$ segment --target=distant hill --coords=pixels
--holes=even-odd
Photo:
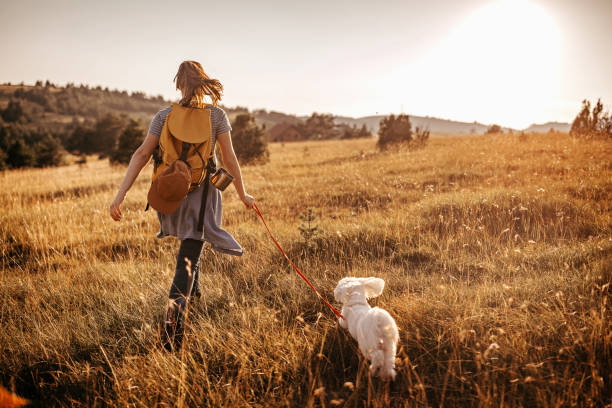
[[[4,83],[0,87],[0,170],[35,166],[40,167],[57,165],[77,156],[80,163],[89,155],[96,154],[100,157],[127,158],[145,136],[150,121],[159,110],[172,104],[161,96],[148,96],[143,93],[112,90],[98,86],[68,84],[64,86],[58,86],[50,82],[37,81],[34,85]],[[245,107],[223,107],[233,124],[239,114],[251,114],[257,124],[265,128],[264,140],[278,142],[316,140],[336,140],[358,138],[371,138],[377,134],[383,115],[354,118],[316,112],[304,117],[262,109],[250,111]],[[429,117],[409,115],[413,126],[428,130],[436,137],[455,136],[485,133],[490,126],[477,122],[469,123]],[[566,123],[550,122],[543,124],[535,124],[524,130],[528,132],[569,131],[570,125]],[[505,132],[514,129],[502,128]],[[123,135],[130,129],[128,136]]]
[[[409,114],[411,123],[414,127],[418,126],[422,128],[427,128],[433,133],[440,135],[463,135],[485,133],[490,125],[486,125],[478,122],[460,122],[452,120],[435,118],[427,116],[418,116]],[[364,124],[374,133],[378,132],[378,128],[381,121],[386,115],[379,115],[377,116],[368,116],[361,118],[352,118],[340,116],[336,117],[336,123],[345,123],[350,125],[354,124],[360,126]],[[501,127],[506,133],[509,129],[514,132],[516,129]]]
[[[258,110],[251,112],[255,118],[256,122],[260,125],[265,125],[268,130],[275,126],[282,123],[287,124],[294,125],[298,124],[301,120],[296,115],[292,115],[274,111]]]
[[[57,86],[49,82],[38,81],[36,85],[0,85],[0,109],[5,108],[11,100],[19,102],[24,112],[24,118],[20,122],[25,126],[44,128],[54,132],[61,132],[77,123],[92,122],[108,113],[123,114],[135,119],[139,119],[145,123],[149,121],[154,113],[169,103],[160,96],[150,97],[140,92],[134,92],[130,94],[126,91],[112,90],[105,88],[82,85],[77,86],[70,84],[66,86]]]
[[[552,129],[552,130],[562,132],[568,132],[571,128],[571,124],[567,123],[559,122],[549,122],[542,124],[533,124],[523,130],[526,132],[542,133],[547,132]]]
[[[132,92],[113,90],[107,88],[68,84],[64,86],[58,86],[49,82],[38,81],[35,85],[11,84],[0,85],[0,109],[5,109],[11,101],[18,101],[24,111],[24,119],[20,121],[23,126],[30,127],[43,128],[53,132],[62,132],[78,123],[91,123],[108,113],[127,116],[140,121],[144,126],[148,126],[154,114],[173,103],[160,96],[148,96],[141,92]],[[246,108],[231,108],[223,107],[231,118],[235,117],[238,113],[246,111]],[[261,114],[263,121],[274,121],[275,112]],[[281,120],[294,120],[287,115]]]
[[[98,86],[77,85],[69,84],[65,86],[58,86],[49,82],[38,81],[36,85],[12,84],[0,84],[0,110],[5,109],[11,100],[19,102],[24,112],[25,118],[19,122],[24,126],[35,128],[43,128],[56,133],[61,133],[73,127],[78,123],[91,123],[108,113],[127,116],[140,121],[144,126],[148,126],[154,114],[173,103],[160,96],[148,96],[141,92],[132,92],[112,90]],[[301,121],[297,116],[278,112],[260,109],[251,112],[259,125],[264,125],[269,129],[280,123],[296,124]],[[239,114],[248,112],[247,108],[238,106],[234,107],[221,106],[232,120]]]
[[[46,128],[54,132],[62,132],[78,123],[93,122],[107,113],[122,114],[141,121],[145,127],[157,111],[171,104],[161,96],[148,96],[141,92],[132,92],[112,90],[98,86],[74,85],[58,86],[49,82],[38,81],[35,85],[11,84],[0,85],[0,109],[6,108],[10,100],[20,101],[27,118],[26,126]],[[490,125],[475,122],[463,122],[424,116],[409,115],[413,125],[428,129],[433,133],[441,135],[484,134]],[[259,125],[265,125],[268,130],[279,124],[296,125],[308,118],[279,112],[260,109],[251,112]],[[356,118],[339,116],[334,117],[334,123],[360,127],[364,124],[374,135],[378,131],[379,123],[386,115],[379,115]],[[546,132],[552,129],[565,132],[569,131],[570,123],[549,122],[542,124],[534,124],[523,131],[530,132]],[[245,107],[223,107],[232,121],[238,114],[249,112]],[[501,128],[505,131],[517,129]]]

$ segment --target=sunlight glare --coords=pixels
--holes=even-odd
[[[517,127],[528,126],[532,121],[545,116],[540,113],[556,99],[559,84],[560,70],[561,35],[554,21],[543,9],[525,0],[504,0],[489,4],[475,11],[453,30],[449,36],[420,63],[420,73],[428,79],[423,85],[435,90],[435,100],[446,105],[450,117],[476,117]]]

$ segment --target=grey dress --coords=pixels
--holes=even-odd
[[[162,214],[158,212],[158,217],[160,224],[160,230],[156,237],[176,236],[179,240],[191,239],[209,242],[212,248],[220,252],[239,256],[243,255],[243,249],[233,236],[222,228],[222,203],[221,192],[213,186],[209,185],[204,220],[204,227],[202,232],[197,231],[197,227],[204,185],[203,183],[199,188],[189,193],[176,211],[170,214]],[[232,130],[229,121],[223,109],[213,106],[207,106],[211,111],[212,141],[214,146],[216,138],[220,134]],[[148,131],[159,138],[167,116],[172,108],[171,106],[158,112],[153,119]]]

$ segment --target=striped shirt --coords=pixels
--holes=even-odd
[[[215,138],[220,134],[231,131],[231,126],[228,118],[224,110],[215,106],[209,105],[204,108],[211,110],[211,123],[213,139],[213,144]],[[163,126],[168,115],[172,108],[172,105],[159,111],[155,116],[151,122],[148,132],[158,137],[160,137]]]

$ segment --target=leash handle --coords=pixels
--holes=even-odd
[[[317,290],[310,282],[300,271],[295,265],[289,258],[283,249],[278,242],[274,237],[269,228],[261,212],[255,203],[253,203],[253,208],[259,217],[262,221],[269,235],[278,248],[284,256],[289,262],[293,268],[297,273],[310,287],[327,306],[340,318],[344,319],[341,313],[332,306]]]

